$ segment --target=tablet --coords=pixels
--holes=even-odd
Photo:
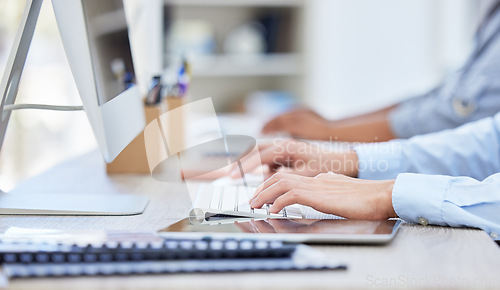
[[[164,236],[181,236],[203,238],[228,238],[243,239],[247,238],[256,239],[260,238],[268,240],[278,240],[288,242],[313,243],[363,244],[381,244],[386,243],[392,240],[398,231],[401,221],[396,219],[371,221],[361,220],[335,219],[259,219],[261,220],[240,218],[241,219],[226,219],[206,221],[200,224],[193,224],[187,219],[182,220],[160,231],[160,234]]]

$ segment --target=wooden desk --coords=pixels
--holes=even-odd
[[[439,227],[404,224],[395,239],[390,244],[382,246],[313,246],[331,258],[345,261],[349,267],[347,271],[269,272],[188,274],[116,277],[95,277],[11,280],[10,287],[14,289],[44,289],[155,288],[264,288],[268,289],[283,288],[369,288],[373,287],[386,288],[458,287],[463,288],[500,288],[500,247],[490,239],[488,235],[480,230]],[[133,216],[109,217],[0,216],[0,229],[3,233],[10,226],[37,228],[77,229],[136,230],[159,230],[184,217],[191,207],[186,187],[182,185],[157,182],[149,176],[123,175],[107,177],[103,162],[98,152],[94,152],[63,164],[22,184],[13,192],[50,192],[63,194],[86,193],[118,194],[123,193],[141,194],[150,197],[150,202],[146,210],[142,215]]]

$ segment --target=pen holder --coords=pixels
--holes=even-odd
[[[107,164],[107,173],[139,173],[150,174],[150,170],[147,158],[145,146],[144,135],[142,131],[130,144],[125,147],[121,153],[117,156],[113,162]],[[160,104],[151,106],[146,104],[145,109],[146,124],[148,124],[166,112],[166,107],[165,103],[160,103]]]

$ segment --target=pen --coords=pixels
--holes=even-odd
[[[178,96],[180,97],[184,97],[187,93],[188,90],[191,77],[191,69],[189,64],[186,59],[184,57],[181,68],[179,69],[178,76],[178,84],[179,92]]]

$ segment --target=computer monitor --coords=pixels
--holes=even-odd
[[[138,89],[132,83],[134,70],[129,41],[127,25],[122,0],[52,0],[53,6],[61,37],[67,56],[84,108],[105,160],[110,162],[145,128],[145,120],[143,106]],[[105,196],[88,195],[80,196],[71,194],[65,195],[26,195],[0,193],[0,214],[110,215],[138,214],[143,211],[148,201],[145,197],[121,195]],[[11,111],[4,108],[14,104],[20,79],[36,24],[41,5],[43,0],[28,0],[21,24],[10,55],[0,89],[3,93],[2,102],[0,106],[0,143],[3,141]]]
[[[136,86],[128,87],[135,75],[128,35],[127,24],[122,0],[52,0],[53,6],[61,37],[76,84],[85,110],[105,160],[110,163],[145,127],[144,111],[139,91]]]

